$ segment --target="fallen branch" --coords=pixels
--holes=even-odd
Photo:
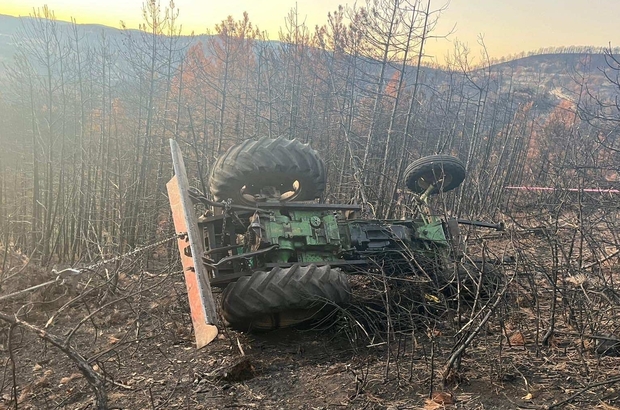
[[[67,281],[74,282],[75,280],[81,272],[81,271],[70,268],[68,268],[58,272],[52,269],[53,274],[57,274],[56,278],[46,282],[6,295],[0,296],[0,301],[12,298],[23,294],[58,282],[63,283]]]
[[[478,326],[471,332],[467,338],[451,355],[442,372],[442,380],[444,387],[447,383],[447,380],[454,365],[461,356],[465,350],[472,342],[476,336],[477,336],[488,321],[495,310],[512,281],[511,279],[506,284],[502,290],[497,294],[496,299],[486,314],[481,320]]]
[[[96,408],[100,410],[107,410],[107,397],[103,378],[99,375],[80,353],[68,345],[63,343],[61,339],[40,328],[11,315],[0,312],[0,320],[7,322],[14,326],[19,326],[28,330],[36,334],[40,338],[48,342],[66,354],[76,365],[91,386],[95,394],[96,402]]]
[[[13,298],[21,295],[38,289],[58,282],[60,280],[57,278],[28,288],[20,290],[10,294],[1,296],[0,301]]]
[[[570,402],[580,395],[589,390],[596,387],[607,385],[620,382],[620,377],[616,377],[605,381],[592,384],[590,384],[561,402],[555,403],[549,406],[548,410],[561,407]]]
[[[606,261],[611,259],[617,255],[620,254],[620,250],[617,250],[611,254],[607,256],[602,259],[596,261],[582,267],[582,269],[588,269],[595,266],[596,265],[598,265]]]

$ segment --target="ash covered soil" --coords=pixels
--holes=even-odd
[[[133,267],[134,274],[119,274],[117,289],[112,293],[110,273],[93,274],[79,285],[61,284],[53,285],[4,302],[0,311],[13,314],[65,340],[104,377],[109,409],[208,409],[219,408],[260,409],[497,409],[542,408],[568,400],[558,408],[595,408],[612,409],[620,405],[618,384],[606,382],[617,375],[620,357],[597,355],[591,346],[566,326],[564,335],[558,333],[546,347],[542,345],[535,318],[543,303],[537,307],[518,297],[509,305],[499,309],[465,352],[456,371],[442,385],[442,373],[455,342],[468,335],[456,333],[460,326],[454,317],[445,316],[431,326],[421,325],[406,332],[395,332],[389,337],[364,333],[359,327],[337,315],[329,323],[310,329],[283,329],[261,334],[249,334],[223,329],[215,341],[201,350],[195,349],[183,278],[175,263],[154,272]],[[94,392],[74,363],[63,353],[28,330],[2,323],[0,330],[0,359],[3,365],[0,389],[0,408],[41,409],[95,409]],[[46,270],[28,267],[19,277],[4,284],[3,293],[7,294],[53,278]]]

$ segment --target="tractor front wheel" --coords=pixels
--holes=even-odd
[[[465,166],[462,161],[455,157],[448,155],[431,155],[419,159],[411,163],[405,170],[405,181],[408,188],[415,193],[422,194],[432,185],[436,186],[430,193],[435,194],[452,190],[458,187],[464,181],[466,174]]]
[[[287,327],[313,319],[321,318],[335,306],[347,303],[351,296],[351,289],[346,274],[339,270],[324,266],[318,267],[314,265],[306,266],[293,265],[289,268],[273,268],[270,272],[258,271],[249,276],[242,277],[225,288],[222,299],[222,312],[225,319],[231,326],[240,330],[268,330]]]

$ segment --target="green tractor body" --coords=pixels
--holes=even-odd
[[[176,178],[185,172],[178,146],[171,141],[176,177],[169,184],[178,184],[178,190],[187,194],[195,204],[202,203],[206,209],[204,215],[197,219],[193,209],[184,208],[176,211],[175,222],[176,229],[185,229],[185,225],[176,222],[184,218],[189,226],[195,226],[199,237],[189,238],[191,247],[179,242],[182,259],[191,255],[194,262],[184,263],[192,316],[213,324],[218,323],[211,287],[224,287],[221,299],[221,313],[228,323],[240,329],[271,329],[299,323],[315,317],[327,306],[346,305],[352,296],[347,274],[370,272],[391,276],[414,276],[441,285],[449,280],[448,263],[459,256],[453,251],[458,240],[458,223],[471,221],[444,220],[431,214],[426,203],[427,196],[459,187],[465,176],[465,166],[456,158],[444,154],[425,157],[413,162],[405,171],[405,184],[414,194],[414,214],[407,220],[380,220],[359,217],[363,210],[360,205],[336,204],[317,202],[326,186],[325,166],[315,150],[295,140],[262,138],[258,140],[248,140],[229,149],[213,166],[210,179],[211,197],[185,186],[187,177]],[[193,282],[201,288],[200,295],[192,297]],[[197,266],[196,257],[200,258],[202,266]]]
[[[425,219],[393,220],[347,219],[348,212],[360,209],[356,206],[348,206],[347,212],[334,209],[333,205],[308,203],[265,203],[260,211],[251,212],[242,210],[235,211],[235,217],[224,214],[202,219],[199,223],[206,234],[207,254],[204,260],[214,286],[226,285],[241,275],[260,269],[270,269],[276,267],[289,267],[295,264],[329,265],[348,272],[364,270],[376,263],[377,259],[388,257],[406,264],[411,258],[423,256],[428,259],[438,254],[445,258],[450,251],[446,227],[439,218],[431,217]]]

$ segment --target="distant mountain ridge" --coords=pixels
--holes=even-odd
[[[15,41],[15,36],[22,34],[23,24],[26,21],[35,19],[32,17],[18,17],[0,14],[0,63],[6,63],[10,62],[17,51],[18,46]],[[78,24],[80,34],[86,36],[96,36],[102,33],[102,32],[113,36],[120,35],[120,29],[115,28],[103,25],[93,24]],[[64,21],[58,21],[59,26],[69,27],[72,23]]]
[[[608,81],[603,71],[607,65],[604,54],[594,54],[565,52],[559,53],[530,55],[496,63],[491,66],[493,73],[501,73],[504,81],[511,81],[510,86],[518,88],[523,93],[533,93],[542,87],[548,93],[560,99],[570,99],[571,90],[574,91],[575,77],[587,77],[591,90],[603,99],[615,98],[618,87]],[[7,65],[10,65],[19,47],[18,41],[25,37],[23,30],[23,23],[34,17],[17,17],[0,14],[0,80]],[[97,41],[102,33],[113,42],[122,39],[122,29],[96,24],[77,24],[79,34],[82,38]],[[433,82],[441,82],[441,78],[447,73],[440,67],[436,68],[425,67],[422,71],[429,76],[434,76]],[[204,40],[209,36],[205,34],[194,36],[183,36],[189,43]],[[408,81],[414,80],[415,68],[411,66],[406,75]],[[68,28],[72,23],[61,21],[56,21],[61,28]],[[126,31],[133,32],[139,32],[133,29]],[[279,41],[270,41],[276,45]]]

